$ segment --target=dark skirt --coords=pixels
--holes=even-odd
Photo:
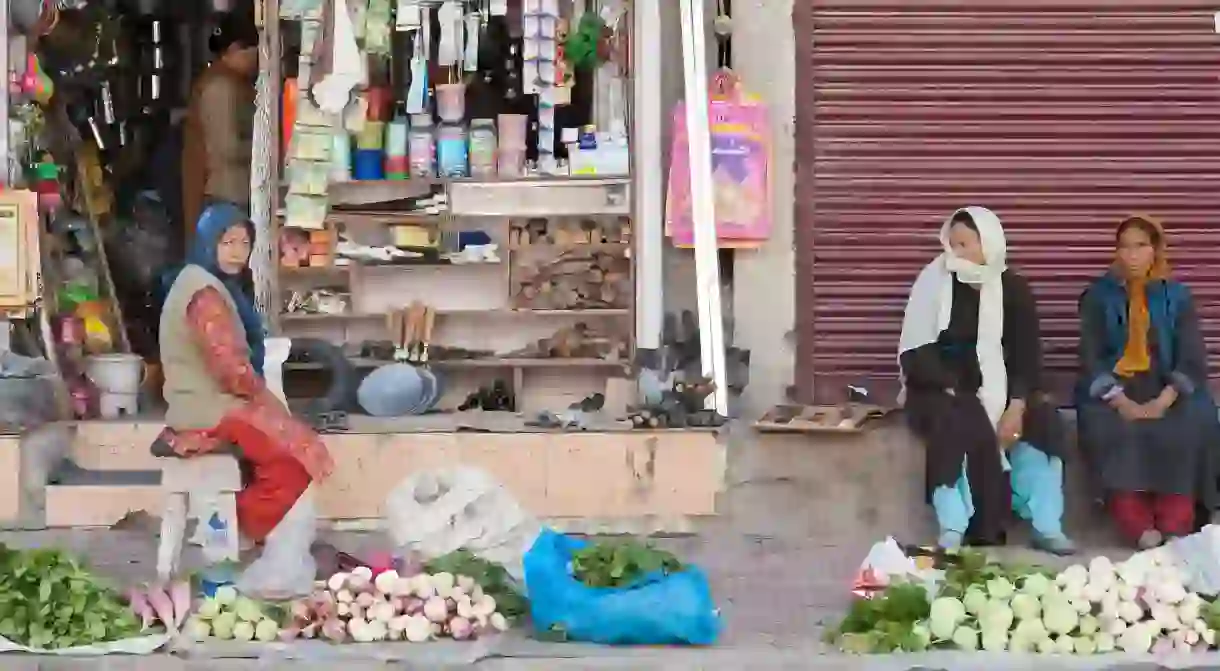
[[[1214,451],[1220,447],[1220,423],[1214,403],[1205,392],[1179,399],[1161,419],[1129,422],[1105,402],[1093,399],[1082,402],[1078,409],[1080,445],[1101,493],[1116,491],[1142,491],[1156,493],[1189,495],[1198,499],[1210,509],[1214,506],[1217,488]]]

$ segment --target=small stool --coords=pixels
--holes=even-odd
[[[178,571],[186,531],[189,500],[191,496],[205,496],[218,502],[220,515],[231,525],[227,534],[223,560],[238,561],[240,546],[237,524],[236,493],[242,489],[242,479],[238,461],[231,451],[216,452],[190,457],[182,457],[173,452],[162,440],[156,440],[153,445],[152,453],[162,462],[161,487],[163,509],[157,557],[158,578],[167,582]],[[199,524],[206,524],[206,520],[200,519]]]

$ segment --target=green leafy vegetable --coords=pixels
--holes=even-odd
[[[897,583],[890,586],[871,599],[858,599],[853,602],[846,616],[839,626],[827,632],[827,641],[838,646],[845,651],[859,654],[888,653],[897,651],[916,652],[926,650],[930,645],[930,636],[922,622],[930,615],[930,604],[927,592],[921,584]]]
[[[619,587],[632,584],[647,575],[658,572],[668,575],[682,570],[682,563],[671,553],[657,549],[651,545],[629,539],[594,543],[574,553],[572,563],[574,577],[590,587]]]
[[[141,629],[140,622],[115,589],[102,582],[65,553],[53,549],[14,550],[0,544],[0,636],[27,647],[56,649],[112,641],[139,635]]]
[[[501,565],[481,558],[466,550],[462,549],[434,559],[425,563],[424,570],[430,574],[445,572],[455,575],[470,576],[485,592],[496,600],[496,610],[510,620],[519,617],[528,611],[528,601],[517,588],[512,578]]]

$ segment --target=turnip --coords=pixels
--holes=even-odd
[[[957,628],[951,638],[952,642],[958,649],[970,651],[977,650],[979,646],[979,633],[976,629],[966,626],[962,626]]]
[[[447,620],[449,613],[448,607],[444,599],[437,597],[433,597],[426,601],[423,608],[423,613],[428,620],[435,623],[443,622]]]
[[[1095,638],[1095,649],[1097,653],[1104,654],[1115,652],[1116,647],[1115,636],[1105,633],[1100,633]]]
[[[366,591],[372,588],[372,582],[371,571],[365,567],[357,567],[348,578],[348,587],[354,592]],[[365,569],[363,572],[359,569]]]
[[[448,626],[450,634],[454,640],[466,640],[472,637],[473,633],[472,626],[469,620],[459,617],[455,617],[448,622]]]
[[[981,613],[988,600],[987,594],[982,588],[972,586],[967,590],[962,599],[962,602],[968,614],[976,616]]]
[[[1138,598],[1139,592],[1139,587],[1135,585],[1124,582],[1120,582],[1117,586],[1118,596],[1121,601],[1134,601]]]
[[[349,618],[356,619],[363,619],[367,620],[367,611],[356,604],[351,604]]]
[[[374,587],[380,594],[393,596],[394,590],[397,585],[399,580],[399,576],[397,572],[393,570],[388,570],[376,576],[374,580]]]
[[[1054,639],[1054,650],[1056,653],[1069,655],[1075,653],[1075,639],[1069,635],[1061,635]]]
[[[472,601],[468,597],[464,596],[456,600],[456,614],[460,617],[467,619],[475,617]]]
[[[300,637],[307,639],[314,639],[318,634],[322,626],[322,621],[317,621],[309,624],[302,628],[300,632]]]
[[[373,606],[376,602],[376,597],[371,592],[363,592],[355,596],[355,603],[362,608],[367,609]]]
[[[200,618],[206,620],[210,620],[220,613],[221,609],[219,604],[213,599],[204,599],[198,608],[196,614]]]
[[[1201,633],[1201,637],[1204,642],[1210,647],[1214,647],[1216,643],[1216,633],[1214,629],[1209,628]]]
[[[430,575],[430,580],[434,588],[439,595],[443,591],[447,593],[451,591],[455,585],[455,578],[452,573],[443,572]]]
[[[395,612],[393,606],[387,602],[380,602],[369,609],[368,613],[370,621],[378,621],[383,623],[387,623],[394,618]]]
[[[281,629],[278,634],[279,641],[285,643],[290,643],[294,641],[302,635],[303,629],[295,625],[294,625]],[[256,637],[258,637],[258,627],[256,627]]]
[[[407,615],[400,615],[391,619],[388,623],[388,630],[391,632],[403,632],[407,627],[411,618]]]
[[[1073,639],[1074,645],[1074,653],[1081,655],[1091,655],[1097,653],[1097,647],[1095,638],[1088,636],[1078,637]]]
[[[361,619],[354,619],[348,622],[348,633],[355,642],[360,643],[369,643],[375,641],[376,629],[368,622]]]
[[[337,602],[341,604],[353,602],[355,598],[352,592],[347,589],[340,589],[335,595]]]
[[[476,585],[476,581],[471,577],[463,575],[459,575],[455,578],[457,586],[463,593],[470,594]]]
[[[375,620],[368,623],[368,632],[372,642],[384,641],[387,637],[388,633],[387,623]]]
[[[1078,626],[1080,633],[1084,636],[1091,636],[1095,634],[1101,629],[1097,618],[1089,614],[1081,616]]]
[[[351,613],[351,606],[354,604],[340,602],[337,606],[336,612],[339,617],[349,617]]]
[[[477,615],[489,616],[496,611],[496,607],[497,605],[494,597],[485,594],[481,600],[476,603],[472,604],[473,612]]]
[[[325,621],[322,627],[322,636],[333,643],[341,643],[345,641],[347,637],[347,631],[344,622],[336,617]]]
[[[1193,629],[1184,631],[1184,640],[1186,644],[1193,646],[1199,643],[1201,639],[1201,637],[1198,632]]]
[[[337,593],[346,588],[348,579],[350,574],[342,572],[331,575],[327,582],[327,586],[330,591]]]
[[[422,616],[411,616],[405,626],[405,637],[407,641],[414,643],[427,642],[432,636],[432,623]]]
[[[939,597],[933,601],[930,607],[929,625],[934,638],[942,640],[951,638],[956,630],[958,624],[965,620],[967,614],[964,606],[960,600],[950,597]]]
[[[986,582],[986,587],[988,595],[993,599],[998,599],[1002,600],[1010,598],[1015,591],[1015,587],[1007,578],[1001,577],[996,577]]]
[[[264,615],[261,608],[257,602],[245,597],[240,597],[233,606],[239,620],[252,623],[256,623],[263,619]]]
[[[238,592],[232,585],[224,585],[217,588],[213,598],[222,608],[233,604],[238,599]]]
[[[492,614],[489,619],[489,622],[492,628],[499,632],[503,632],[509,630],[509,624],[506,617],[502,614],[497,612]]]
[[[279,628],[274,620],[269,619],[265,619],[257,623],[255,627],[254,635],[256,639],[262,642],[269,642],[274,641],[279,633]]]
[[[410,615],[414,615],[422,612],[423,608],[425,602],[417,597],[409,597],[404,600],[403,609],[403,613]]]
[[[1131,624],[1138,622],[1143,619],[1144,612],[1142,607],[1137,603],[1133,601],[1123,601],[1119,606],[1119,615],[1122,619]]]
[[[1055,640],[1048,636],[1037,641],[1035,646],[1038,653],[1043,654],[1051,654],[1056,652]]]
[[[237,618],[236,614],[230,611],[219,613],[212,621],[213,634],[218,638],[224,640],[232,639],[234,634],[234,630],[237,623]]]
[[[422,600],[426,600],[437,595],[436,591],[428,575],[426,574],[419,574],[410,578],[412,585],[411,593]]]
[[[186,623],[185,632],[193,641],[201,642],[208,638],[211,634],[211,627],[207,621],[199,618],[192,618]]]
[[[233,630],[233,638],[238,641],[247,642],[253,640],[255,633],[255,627],[250,621],[240,621],[235,626]]]

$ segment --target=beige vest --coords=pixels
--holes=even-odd
[[[242,399],[224,392],[212,374],[186,318],[187,307],[192,297],[199,291],[209,286],[218,289],[233,312],[239,339],[244,342],[246,338],[245,330],[237,316],[237,309],[226,287],[214,276],[199,266],[188,264],[173,283],[161,314],[159,330],[160,355],[164,373],[164,397],[168,405],[166,420],[167,426],[178,430],[211,428],[217,425],[226,413],[242,404]]]

